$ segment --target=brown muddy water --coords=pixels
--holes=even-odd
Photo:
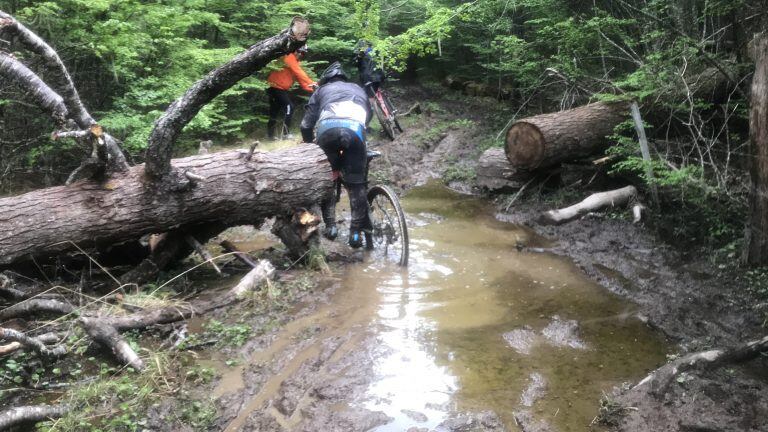
[[[348,406],[383,412],[393,420],[374,431],[404,431],[412,427],[434,429],[452,413],[494,410],[510,430],[517,430],[514,413],[526,412],[564,432],[586,430],[596,414],[602,394],[623,382],[636,380],[665,361],[666,346],[662,338],[634,317],[635,308],[591,281],[569,260],[554,255],[525,252],[521,245],[543,245],[543,240],[527,229],[495,220],[491,207],[484,201],[454,193],[435,184],[412,191],[404,200],[411,236],[411,260],[406,270],[372,261],[347,267],[342,275],[342,286],[328,305],[288,325],[269,349],[256,353],[247,363],[262,361],[285,347],[294,336],[309,326],[325,325],[319,339],[355,333],[334,356],[338,358],[375,334],[375,355],[368,359],[372,371],[368,388],[347,402]],[[320,350],[320,342],[297,353],[244,407],[226,430],[238,430],[252,411],[260,409],[287,376]],[[225,374],[216,396],[242,385],[242,368]],[[282,418],[279,422],[288,430],[300,419]]]

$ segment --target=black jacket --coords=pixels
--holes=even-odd
[[[363,89],[357,84],[341,80],[325,84],[313,93],[305,110],[305,113],[301,123],[301,128],[302,136],[305,142],[314,142],[314,129],[324,109],[332,104],[340,102],[351,101],[365,109],[367,119],[369,119],[371,114],[371,110],[367,95]]]

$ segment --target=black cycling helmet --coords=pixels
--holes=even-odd
[[[348,80],[348,76],[343,69],[340,62],[336,61],[329,66],[322,74],[319,83],[320,87],[321,86],[329,82],[333,79],[339,77],[345,80]]]

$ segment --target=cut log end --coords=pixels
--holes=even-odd
[[[505,149],[508,159],[513,166],[533,169],[539,166],[544,158],[546,142],[541,130],[535,125],[531,123],[521,121],[514,124],[507,132]]]

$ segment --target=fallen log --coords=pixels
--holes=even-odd
[[[637,384],[635,388],[647,387],[650,393],[657,397],[663,396],[674,379],[680,374],[687,371],[713,369],[728,364],[739,363],[751,360],[763,354],[768,353],[768,335],[759,340],[749,342],[730,349],[718,349],[690,354],[669,363],[656,370]]]
[[[610,103],[598,102],[577,108],[559,112],[539,115],[517,121],[507,130],[505,150],[508,161],[517,169],[532,170],[553,166],[561,162],[588,156],[604,149],[607,142],[605,137],[613,133],[614,128],[628,116],[628,105],[621,103]]]
[[[500,148],[492,148],[485,151],[481,156],[478,162],[477,171],[477,185],[482,188],[490,192],[509,192],[521,189],[533,176],[525,171],[521,171],[514,168],[505,157],[504,150]]]
[[[36,423],[48,420],[53,420],[61,417],[69,411],[69,407],[64,405],[53,406],[47,405],[40,405],[38,406],[24,406],[11,408],[0,413],[0,430],[9,430],[13,427],[29,423]]]
[[[333,194],[330,167],[324,154],[317,145],[307,144],[271,153],[255,153],[251,161],[245,161],[245,151],[231,151],[173,160],[175,168],[194,172],[206,178],[188,190],[178,191],[151,188],[144,180],[143,166],[132,167],[128,172],[116,174],[106,182],[81,181],[69,186],[56,187],[35,191],[19,196],[0,199],[0,265],[9,264],[29,257],[50,254],[72,248],[73,243],[83,247],[114,244],[140,238],[145,235],[192,227],[215,222],[230,226],[255,224],[274,215],[292,215],[296,208],[311,208]]]
[[[633,186],[628,186],[621,189],[593,194],[582,201],[569,207],[561,209],[547,211],[540,215],[538,222],[542,224],[558,225],[566,223],[578,218],[590,212],[598,210],[607,207],[614,207],[626,205],[637,197],[637,189]]]

